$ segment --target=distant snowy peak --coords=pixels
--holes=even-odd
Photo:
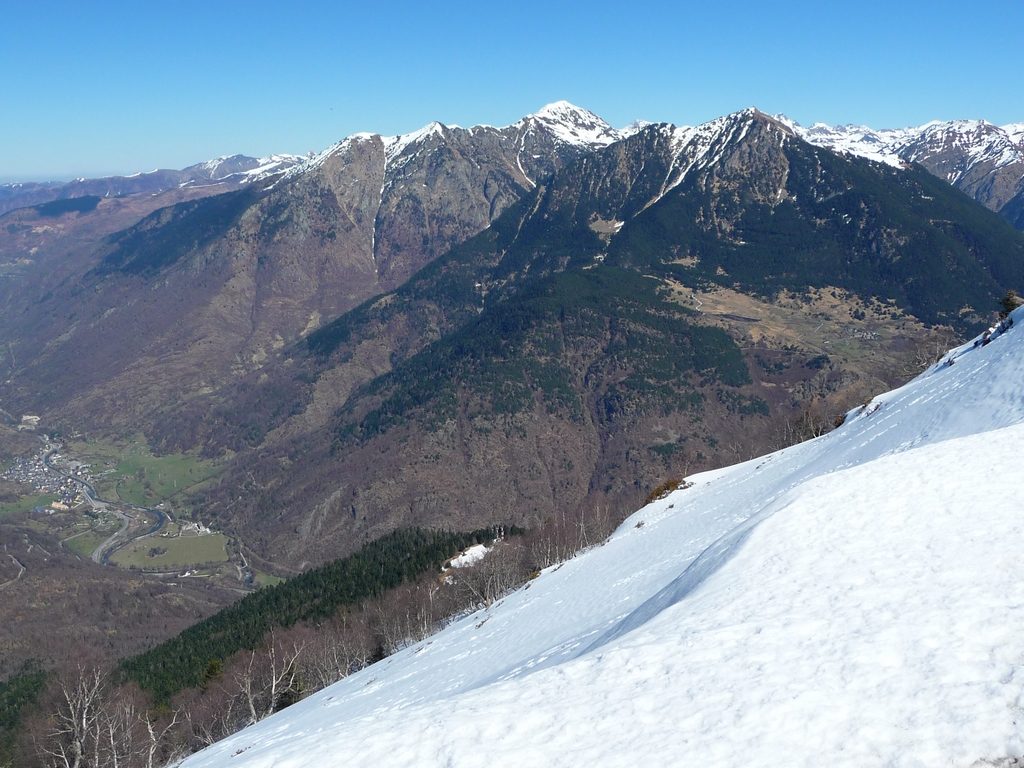
[[[1017,163],[1024,163],[1024,149],[1001,128],[985,121],[971,120],[960,120],[943,123],[930,123],[920,129],[918,134],[897,146],[897,150],[904,159],[913,162],[924,162],[932,158],[941,158],[948,169],[947,176],[949,181],[956,183],[962,175],[978,164],[984,164],[993,169],[1001,168]]]
[[[222,156],[188,167],[183,172],[188,177],[178,185],[185,186],[197,183],[230,181],[238,181],[244,183],[252,183],[281,173],[304,162],[306,158],[297,155],[285,154],[277,154],[257,158],[239,154]]]
[[[1024,123],[1014,123],[1002,126],[1001,128],[1014,143],[1024,148]]]
[[[623,128],[617,131],[621,138],[628,138],[639,133],[650,126],[657,124],[655,122],[644,120],[635,120]]]
[[[895,148],[896,131],[878,131],[862,125],[845,125],[833,126],[823,123],[816,123],[810,127],[805,127],[783,115],[775,115],[776,119],[786,125],[799,137],[812,144],[843,154],[849,154],[901,168],[904,163]]]
[[[286,154],[275,154],[265,157],[250,159],[254,161],[251,167],[229,173],[223,178],[228,178],[237,174],[241,176],[247,183],[257,182],[280,174],[300,165],[305,162],[307,158],[298,155]]]
[[[948,169],[946,179],[955,184],[964,173],[982,163],[993,169],[1024,162],[1024,124],[1015,124],[999,127],[982,120],[932,121],[917,127],[878,130],[862,125],[831,125],[817,123],[807,128],[779,114],[776,118],[788,125],[802,138],[811,143],[841,153],[851,154],[898,167],[909,162],[933,162],[939,158]]]
[[[623,133],[614,129],[605,121],[594,113],[565,101],[558,101],[542,107],[538,112],[526,116],[516,125],[523,124],[538,123],[543,126],[557,139],[567,144],[583,147],[595,147],[606,146],[623,138]]]

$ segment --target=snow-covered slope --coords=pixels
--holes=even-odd
[[[1021,146],[1024,147],[1024,123],[1014,123],[1001,126],[1002,130],[1009,136],[1012,141]]]
[[[851,413],[843,426],[824,437],[736,466],[695,476],[695,485],[639,510],[604,544],[548,572],[486,611],[462,619],[432,638],[375,665],[187,760],[186,766],[471,766],[524,765],[967,766],[979,759],[1024,754],[1024,514],[1024,308],[1014,314],[1015,325],[983,345],[967,344],[908,384]]]

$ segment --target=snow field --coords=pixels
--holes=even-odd
[[[496,604],[189,759],[186,766],[474,766],[567,765],[940,766],[1024,753],[1024,514],[1024,450],[1024,311],[1017,310],[1014,327],[985,346],[966,345],[908,385],[873,400],[830,435],[743,464],[690,478],[697,483],[637,512],[606,543],[552,570]]]

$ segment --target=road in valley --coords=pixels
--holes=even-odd
[[[118,549],[138,538],[157,533],[166,525],[167,515],[159,509],[149,508],[101,498],[93,485],[83,479],[63,471],[53,463],[52,458],[58,449],[51,449],[44,455],[44,464],[48,469],[80,486],[87,501],[93,508],[110,512],[121,520],[121,527],[98,546],[91,555],[91,559],[98,564],[109,565],[110,556]],[[137,513],[141,516],[152,516],[156,519],[151,527],[133,536],[127,535],[132,523],[136,520],[128,511]]]
[[[14,565],[19,569],[17,575],[13,578],[0,584],[0,589],[3,589],[18,581],[26,571],[26,567],[12,554],[8,554],[8,556]]]

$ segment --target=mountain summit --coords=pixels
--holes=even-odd
[[[623,135],[594,113],[563,100],[546,105],[536,112],[525,117],[519,123],[526,125],[539,124],[548,130],[557,138],[567,144],[591,148],[605,146],[621,139]]]

